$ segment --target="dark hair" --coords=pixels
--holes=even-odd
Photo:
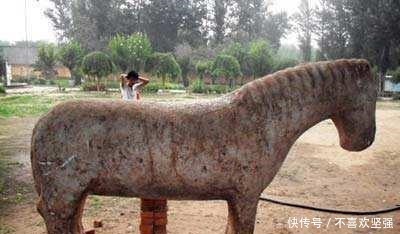
[[[135,70],[134,72],[133,70],[129,72],[126,77],[128,80],[137,80],[139,79],[139,75]]]

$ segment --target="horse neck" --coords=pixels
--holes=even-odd
[[[349,100],[354,94],[352,89],[354,81],[348,76],[353,76],[348,68],[339,62],[333,63],[320,63],[302,66],[276,73],[249,83],[236,93],[239,97],[239,109],[244,109],[247,111],[241,111],[243,118],[254,121],[253,130],[259,132],[261,127],[265,138],[265,142],[268,146],[268,150],[273,154],[277,154],[281,157],[285,157],[291,147],[299,136],[300,136],[307,130],[318,123],[331,117],[341,110],[346,108],[346,100]]]

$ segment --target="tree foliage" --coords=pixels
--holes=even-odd
[[[70,72],[72,77],[71,78],[75,81],[75,85],[79,85],[81,82],[81,78],[79,74],[80,65],[81,65],[84,54],[84,52],[80,44],[77,42],[71,41],[73,42],[66,43],[60,46],[58,53],[58,59],[62,65],[63,65],[68,68]]]
[[[381,90],[383,87],[383,77],[389,69],[393,69],[399,65],[398,54],[400,39],[400,1],[392,0],[337,0],[333,1],[325,0],[320,0],[320,6],[317,11],[317,23],[318,27],[317,32],[321,59],[331,59],[356,57],[368,59],[372,64],[377,65],[380,74],[381,82]]]
[[[190,84],[189,79],[190,74],[195,72],[195,68],[192,56],[193,52],[193,51],[192,47],[187,43],[183,43],[185,44],[178,45],[175,49],[174,55],[175,55],[176,60],[179,65],[181,69],[181,73],[182,81],[184,87],[189,87]]]
[[[400,67],[398,67],[395,71],[394,70],[392,74],[393,78],[393,82],[397,84],[400,83]]]
[[[57,33],[58,39],[61,41],[65,41],[72,38],[73,34],[72,10],[72,6],[73,0],[48,0],[53,4],[52,8],[50,8],[46,9],[44,13],[49,19],[53,25],[54,28]]]
[[[140,71],[144,66],[147,59],[152,53],[152,48],[151,44],[149,40],[145,35],[137,33],[130,36],[117,35],[110,41],[108,46],[111,57],[114,63],[118,66],[121,71],[126,72],[133,69]]]
[[[204,78],[207,74],[211,74],[212,72],[213,61],[209,60],[207,61],[198,61],[196,65],[196,72],[200,80],[204,80]]]
[[[236,58],[232,56],[228,55],[219,55],[215,60],[212,67],[212,72],[213,76],[218,77],[222,77],[228,79],[229,79],[229,84],[230,88],[233,88],[235,84],[236,78],[237,78],[242,75],[241,71],[240,70],[240,65]]]
[[[276,71],[285,70],[283,69],[294,67],[299,64],[299,61],[295,59],[282,57],[278,57],[278,58],[274,60],[273,72],[278,72]]]
[[[93,77],[96,79],[97,83],[97,90],[100,91],[100,80],[105,77],[111,74],[113,70],[113,65],[112,61],[108,56],[108,55],[102,52],[96,51],[91,53],[90,53],[83,58],[82,66],[82,70],[84,74],[88,75],[89,77]]]
[[[146,69],[151,72],[158,77],[162,78],[163,87],[164,86],[165,86],[166,79],[169,78],[173,80],[175,80],[180,77],[182,73],[181,69],[179,65],[176,61],[174,57],[171,53],[154,53],[154,54],[150,56],[147,62]]]
[[[49,79],[54,78],[57,74],[56,68],[57,58],[56,49],[55,45],[51,44],[43,44],[39,47],[38,52],[37,60],[34,65],[35,69],[36,70],[41,71],[42,75],[47,79]]]
[[[109,40],[117,35],[131,35],[135,33],[142,33],[148,36],[155,50],[161,52],[172,52],[177,45],[186,43],[195,48],[219,45],[232,40],[239,42],[244,42],[250,39],[265,38],[269,40],[273,48],[279,48],[280,40],[285,34],[289,27],[286,13],[273,14],[265,0],[257,0],[249,2],[242,0],[174,0],[170,1],[160,0],[48,0],[52,3],[50,8],[45,11],[45,15],[48,17],[57,33],[59,40],[63,42],[74,40],[80,43],[84,49],[89,51],[100,50],[104,51],[107,47]]]
[[[302,53],[303,61],[306,62],[311,62],[312,44],[311,46],[312,39],[312,35],[315,30],[315,17],[314,19],[315,14],[313,10],[309,0],[301,0],[301,3],[299,7],[299,12],[294,15],[295,27],[297,31],[300,44],[299,46]]]
[[[252,42],[250,45],[250,50],[249,52],[252,60],[252,64],[253,76],[254,78],[263,76],[270,73],[272,71],[273,65],[273,53],[271,48],[268,42],[264,40],[259,40]]]
[[[248,45],[244,45],[240,43],[236,42],[227,47],[223,52],[225,54],[230,55],[236,58],[238,61],[240,65],[241,71],[242,72],[244,76],[248,77],[253,75],[253,59],[251,55],[250,54],[249,47]]]
[[[213,23],[214,40],[215,44],[222,44],[226,34],[227,25],[226,21],[226,17],[230,0],[214,0]]]

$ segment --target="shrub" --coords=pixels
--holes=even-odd
[[[158,82],[150,82],[150,83],[146,85],[143,89],[144,92],[149,93],[155,93],[159,90],[161,89],[168,90],[183,90],[186,88],[181,84],[171,83],[167,82],[164,86],[162,83]]]
[[[203,80],[198,79],[194,81],[190,88],[190,90],[194,93],[207,93],[207,89],[205,85]]]
[[[105,84],[102,83],[100,84],[92,82],[86,82],[82,84],[81,87],[83,91],[106,91],[106,87]]]
[[[240,68],[240,65],[236,58],[232,56],[228,55],[218,55],[213,64],[212,71],[212,75],[215,77],[223,77],[229,79],[229,85],[232,89],[234,87],[236,78],[242,75]]]
[[[98,91],[101,91],[100,82],[101,79],[111,74],[114,68],[113,64],[111,60],[106,54],[102,52],[97,51],[91,53],[87,55],[83,58],[82,66],[82,70],[84,74],[88,75],[89,77],[93,77],[97,80]]]
[[[212,85],[208,86],[207,90],[209,93],[222,94],[229,92],[231,90],[225,85]]]
[[[300,63],[297,60],[288,58],[279,58],[274,61],[274,65],[273,72],[274,72],[286,69],[287,68],[294,67]]]
[[[66,79],[56,79],[58,80],[51,81],[49,82],[53,85],[55,85],[65,87],[69,87],[70,85],[70,80]]]
[[[5,94],[6,92],[6,91],[3,85],[0,85],[0,94]]]
[[[253,74],[254,78],[259,77],[261,77],[271,72],[273,68],[273,61],[272,50],[269,45],[268,41],[260,40],[259,40],[252,42],[250,45],[250,51],[249,53],[252,59],[252,63]]]
[[[13,76],[13,80],[15,80],[15,82],[18,82],[30,84],[34,84],[34,81],[38,79],[38,77],[34,75],[32,75],[27,77],[19,76]]]
[[[35,85],[46,85],[47,84],[47,80],[43,78],[39,78],[34,80],[31,82]]]
[[[240,64],[241,70],[244,76],[249,76],[253,75],[253,71],[252,67],[253,61],[251,55],[250,57],[249,47],[240,43],[232,43],[222,52],[225,54],[230,55],[236,58]]]
[[[185,87],[188,87],[189,85],[189,81],[188,77],[189,73],[190,73],[194,70],[194,66],[190,57],[182,57],[177,59],[177,63],[178,63],[181,69],[182,78],[182,82]]]
[[[56,85],[56,81],[52,80],[48,80],[47,83],[47,85]]]
[[[211,60],[205,61],[199,61],[196,65],[196,72],[200,80],[203,80],[205,75],[210,74],[211,74],[213,63]]]
[[[181,69],[179,65],[176,61],[172,54],[168,53],[156,53],[149,57],[149,58],[146,63],[146,70],[149,71],[155,75],[160,78],[162,78],[162,82],[164,86],[166,81],[167,78],[171,78],[172,80],[176,80],[176,78],[181,77]]]
[[[394,71],[393,71],[391,75],[393,76],[393,82],[397,84],[398,83],[400,83],[400,67],[399,67]]]

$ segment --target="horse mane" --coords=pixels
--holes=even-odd
[[[297,102],[307,100],[311,98],[330,98],[339,96],[349,92],[363,91],[370,92],[372,87],[374,87],[375,81],[372,76],[371,67],[368,61],[361,59],[343,59],[339,60],[304,64],[290,68],[271,74],[248,83],[235,92],[236,100],[252,98],[252,102],[268,104],[285,100],[291,102]]]

